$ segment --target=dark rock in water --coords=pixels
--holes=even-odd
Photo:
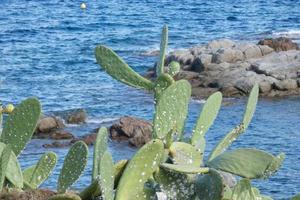
[[[13,191],[9,191],[9,192],[4,191],[0,193],[0,200],[47,200],[52,196],[56,194],[57,193],[50,190],[43,189],[29,190],[22,191],[22,190],[13,189]]]
[[[86,143],[88,145],[94,145],[95,141],[96,141],[97,135],[96,133],[90,133],[92,134],[85,135],[79,138],[76,138],[72,140],[71,141],[70,143],[72,144],[78,141],[82,141]]]
[[[56,115],[62,118],[66,123],[71,124],[82,124],[86,122],[87,117],[87,113],[85,109],[70,109],[72,110],[68,110],[59,112],[55,112],[55,116]]]
[[[264,39],[259,41],[258,45],[266,45],[272,48],[276,51],[282,51],[295,50],[299,50],[299,48],[298,44],[293,42],[291,39],[284,37],[280,37],[278,38],[274,38],[276,39],[270,38]]]
[[[57,130],[53,132],[52,132],[50,136],[50,139],[57,140],[62,140],[73,139],[74,137],[75,136],[71,133],[67,131],[63,130]]]
[[[109,130],[111,138],[115,140],[129,140],[129,144],[130,144],[136,147],[140,147],[144,145],[146,143],[151,140],[152,136],[152,125],[151,123],[144,120],[133,117],[127,116],[126,116],[119,119],[119,122],[111,126]]]
[[[70,146],[72,144],[69,142],[60,142],[56,141],[49,144],[47,144],[41,145],[45,148],[61,148]]]

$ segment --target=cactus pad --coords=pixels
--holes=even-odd
[[[107,47],[103,46],[97,46],[95,49],[95,54],[97,62],[108,74],[117,80],[131,86],[138,88],[142,88],[148,90],[152,90],[154,84],[137,73],[126,64],[124,60],[117,55],[114,51]]]
[[[222,200],[223,198],[225,186],[222,176],[215,170],[211,169],[209,173],[202,176],[198,176],[198,177],[195,183],[195,190],[197,195],[199,199],[204,200]]]
[[[162,30],[161,38],[160,49],[160,53],[159,58],[156,69],[156,75],[158,76],[164,73],[165,56],[166,55],[168,40],[168,28],[165,24]]]
[[[147,180],[152,176],[153,172],[157,170],[160,163],[164,154],[164,149],[163,142],[159,140],[152,140],[143,146],[134,156],[129,162],[126,167],[120,180],[117,188],[115,200],[136,200],[145,199],[147,196],[144,191],[144,185]]]
[[[82,141],[78,141],[71,147],[64,161],[64,163],[59,176],[58,183],[58,187],[57,189],[59,193],[65,193],[68,188],[75,182],[77,181],[81,174],[83,172],[87,162],[88,154],[88,149],[87,145],[83,142]]]
[[[193,146],[187,143],[181,142],[173,142],[169,149],[170,149],[170,155],[174,164],[192,165],[198,167],[200,167],[202,159],[202,156],[198,150]]]
[[[160,167],[168,171],[180,173],[189,174],[194,174],[207,173],[209,172],[209,168],[202,168],[191,165],[177,165],[165,163],[164,163],[160,165]]]
[[[9,146],[6,146],[3,150],[1,154],[0,155],[0,193],[2,190],[5,179],[5,176],[8,164],[10,159],[11,153],[12,152]]]
[[[254,149],[250,149],[244,148],[246,149],[239,149],[232,151],[228,151],[216,157],[212,160],[207,163],[207,166],[237,175],[246,178],[250,179],[265,178],[271,175],[275,171],[271,171],[267,168],[275,161],[273,160],[277,158],[272,155],[263,151]]]
[[[100,180],[99,178],[102,197],[105,200],[113,200],[114,179],[113,162],[111,155],[107,150],[102,156],[99,168],[99,172]]]
[[[176,82],[167,88],[161,95],[157,103],[155,113],[153,125],[153,137],[162,139],[166,137],[167,134],[172,130],[179,134],[179,137],[181,137],[183,131],[185,120],[187,116],[188,110],[188,105],[191,94],[191,87],[188,81],[184,80],[181,80]]]
[[[168,74],[172,77],[176,75],[180,70],[180,65],[179,63],[175,61],[171,61],[171,62],[168,67],[169,67],[168,72]]]
[[[6,144],[9,144],[13,152],[14,152],[17,157],[25,147],[28,141],[29,142],[36,127],[41,112],[41,108],[40,104],[38,100],[34,98],[30,98],[20,103],[8,117],[4,126],[1,136],[0,141]]]
[[[97,177],[99,174],[99,168],[101,159],[107,148],[108,135],[107,130],[107,129],[103,127],[99,129],[94,147],[93,163],[92,176],[92,181],[94,181]]]

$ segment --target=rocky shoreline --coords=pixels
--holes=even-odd
[[[299,46],[290,39],[281,37],[282,38],[260,40],[257,44],[236,42],[226,39],[214,40],[205,45],[200,46],[196,46],[186,50],[177,50],[166,56],[165,63],[167,67],[171,61],[176,61],[180,63],[181,69],[179,73],[173,77],[177,80],[182,79],[187,79],[192,85],[192,92],[194,97],[205,98],[217,91],[221,91],[225,97],[237,97],[247,95],[255,83],[259,83],[260,95],[265,97],[269,97],[293,95],[300,95],[300,53]],[[154,67],[147,72],[146,77],[151,78],[155,76]]]

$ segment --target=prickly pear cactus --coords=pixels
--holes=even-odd
[[[255,200],[257,199],[255,194],[254,191],[253,191],[249,180],[245,179],[241,179],[243,180],[240,180],[234,188],[233,187],[231,199],[234,200]]]
[[[48,199],[51,200],[81,200],[80,196],[77,195],[72,193],[67,193],[63,194],[59,194],[55,195]]]
[[[170,147],[169,149],[170,155],[174,164],[192,165],[193,166],[200,167],[200,166],[202,163],[202,156],[198,150],[193,146],[190,144],[182,142],[173,142]]]
[[[100,180],[99,178],[101,188],[101,192],[103,200],[113,200],[114,179],[113,162],[111,155],[107,150],[102,157],[101,160],[99,168],[99,172]]]
[[[0,141],[6,144],[9,144],[13,152],[14,152],[17,157],[25,147],[28,141],[30,140],[35,129],[41,112],[41,108],[40,104],[38,100],[34,98],[30,98],[20,103],[8,117],[4,126],[0,139]]]
[[[161,139],[165,138],[168,133],[172,130],[176,132],[180,138],[183,131],[185,120],[187,116],[188,110],[188,105],[191,94],[191,87],[188,81],[184,80],[180,80],[169,86],[161,95],[157,103],[153,123],[153,137]]]
[[[163,157],[164,153],[164,146],[162,141],[156,139],[149,142],[142,147],[134,156],[129,162],[126,167],[120,180],[117,188],[115,200],[135,200],[150,199],[144,191],[144,185],[147,180],[152,176],[153,172],[157,170],[160,163]]]
[[[158,76],[164,73],[165,56],[166,55],[168,40],[168,29],[167,25],[164,25],[163,29],[162,30],[161,38],[160,49],[160,54],[158,64],[157,62],[156,75]]]
[[[53,152],[48,152],[41,157],[37,164],[24,170],[23,174],[24,180],[28,186],[29,186],[33,189],[38,188],[50,175],[55,166],[57,161],[57,157],[55,153]]]
[[[221,140],[216,146],[211,153],[208,160],[210,161],[211,160],[223,152],[240,136],[246,129],[249,125],[250,122],[252,118],[253,117],[257,102],[259,92],[258,85],[255,85],[252,90],[249,97],[246,109],[242,123],[240,124],[236,127]]]
[[[117,186],[121,177],[122,177],[124,171],[127,165],[128,161],[129,160],[121,160],[117,162],[114,166],[114,175],[115,179],[114,184],[114,188],[117,188]]]
[[[8,179],[11,184],[17,188],[23,188],[23,177],[20,165],[13,151],[11,149],[11,153],[10,158],[7,165],[5,175],[7,179]],[[5,143],[0,142],[0,156],[4,150],[5,149],[7,145],[3,144]]]
[[[225,184],[223,179],[219,172],[213,169],[210,169],[209,173],[198,177],[195,183],[195,190],[197,195],[199,199],[204,200],[222,200],[224,195]]]
[[[58,179],[58,187],[57,189],[59,193],[65,193],[68,188],[75,182],[76,182],[84,170],[87,162],[88,154],[88,149],[87,145],[83,142],[82,141],[78,141],[71,147],[66,157]]]
[[[5,179],[6,172],[7,168],[10,158],[12,151],[9,146],[6,146],[3,150],[1,154],[0,155],[0,193],[2,190]]]
[[[194,199],[195,195],[194,188],[194,180],[193,176],[190,176],[184,173],[178,173],[174,171],[166,170],[164,168],[160,168],[159,170],[155,172],[154,177],[155,181],[159,184],[160,188],[160,189],[167,197],[167,199],[174,199],[179,200]]]
[[[202,168],[198,166],[198,167],[193,165],[181,164],[180,165],[174,164],[164,163],[160,165],[160,168],[164,169],[164,170],[177,173],[190,174],[198,174],[207,173],[209,172],[209,168],[204,167]]]
[[[97,178],[100,172],[99,171],[100,162],[102,158],[102,157],[105,152],[107,148],[108,135],[107,130],[107,129],[103,127],[99,129],[94,147],[93,163],[92,176],[92,182]]]
[[[175,82],[173,78],[170,75],[166,74],[160,74],[162,75],[158,76],[155,82],[154,92],[155,90],[154,96],[155,94],[154,99],[156,103],[159,99],[164,90],[174,83]]]
[[[205,147],[205,135],[208,130],[211,126],[216,118],[221,107],[222,101],[222,95],[220,92],[216,92],[209,97],[204,105],[201,113],[198,119],[195,127],[193,131],[193,134],[191,140],[191,144],[195,146],[198,150],[199,149],[201,154],[203,155]]]
[[[169,66],[168,73],[168,74],[172,77],[176,75],[180,70],[180,64],[178,62],[174,61],[173,61],[169,64],[168,68]]]
[[[251,91],[249,96],[248,101],[246,108],[246,110],[244,114],[243,121],[244,128],[247,129],[253,117],[256,107],[258,99],[259,91],[259,89],[258,84],[255,84]]]
[[[148,90],[152,90],[154,85],[152,82],[146,79],[137,73],[126,64],[124,60],[117,55],[114,51],[107,47],[100,45],[102,46],[97,46],[95,49],[95,54],[97,62],[107,73],[115,79],[130,86],[131,86]]]
[[[270,154],[261,150],[244,148],[246,149],[239,149],[225,152],[216,157],[212,160],[207,163],[207,166],[216,169],[231,173],[245,178],[252,179],[262,178],[266,178],[272,174],[277,170],[280,165],[276,164],[277,168],[275,170],[272,166],[272,170],[269,169],[269,166],[272,165],[277,158]],[[282,163],[282,160],[279,161]]]

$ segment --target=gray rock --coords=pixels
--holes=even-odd
[[[212,60],[212,55],[210,54],[200,54],[202,55],[198,55],[194,60],[194,61],[191,66],[191,70],[196,72],[200,72],[204,71],[211,62]]]
[[[218,40],[214,40],[209,43],[208,42],[208,46],[207,44],[208,48],[213,49],[228,48],[232,48],[235,44],[236,43],[231,40],[227,39],[220,39]]]
[[[297,80],[287,79],[286,80],[280,81],[275,82],[274,84],[274,88],[278,90],[282,90],[283,91],[296,89],[298,87]]]
[[[258,47],[259,47],[261,51],[263,56],[267,55],[275,51],[274,50],[274,49],[266,45],[258,45]]]
[[[64,128],[64,126],[63,121],[56,117],[45,117],[40,119],[37,125],[36,132],[39,133],[48,133],[54,130]]]
[[[241,51],[237,49],[233,49],[229,48],[228,49],[224,48],[220,48],[222,49],[217,50],[217,52],[213,54],[212,58],[212,62],[217,64],[225,62],[232,63],[239,61],[240,61],[244,60],[244,56],[242,52]]]

